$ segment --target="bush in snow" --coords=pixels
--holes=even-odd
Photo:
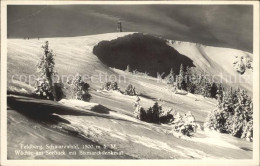
[[[112,82],[111,85],[111,89],[114,90],[119,90],[119,86],[118,86],[117,82]]]
[[[156,101],[152,107],[149,107],[146,111],[143,107],[142,108],[138,102],[134,104],[135,109],[134,112],[134,116],[138,119],[142,120],[143,121],[155,123],[159,123],[159,116],[162,109],[162,107],[158,105],[158,104]]]
[[[134,116],[136,118],[142,121],[145,121],[146,119],[146,112],[144,108],[139,105],[135,105]]]
[[[173,129],[171,129],[175,132],[182,133],[184,135],[191,136],[192,134],[192,133],[196,132],[196,128],[198,127],[198,124],[195,123],[195,117],[190,113],[192,112],[189,112],[187,113],[183,116],[180,115],[180,113],[177,113],[174,117],[174,121],[172,123]]]
[[[130,83],[127,87],[125,91],[126,96],[127,95],[134,96],[136,95],[135,86],[134,86]]]
[[[246,61],[246,63],[245,65],[243,59],[245,58],[242,56],[241,55],[240,60],[235,61],[233,64],[233,65],[235,69],[238,73],[243,74],[245,73],[247,65],[248,65]]]
[[[107,83],[106,81],[102,87],[102,90],[106,90],[109,91],[110,90],[111,82],[109,80]]]
[[[159,122],[161,123],[165,123],[165,124],[173,122],[174,118],[172,113],[173,111],[173,109],[172,108],[168,108],[168,109],[161,110],[159,117]]]
[[[231,89],[231,91],[225,93],[219,94],[218,99],[218,104],[217,108],[212,111],[208,116],[205,125],[205,127],[224,133],[228,133],[234,136],[247,139],[248,141],[252,141],[253,137],[253,104],[251,99],[246,95],[246,91],[238,89],[238,90],[234,91],[234,93]]]
[[[252,62],[252,60],[248,59],[246,61],[246,67],[249,69],[253,69]]]
[[[64,88],[64,84],[60,81],[56,83],[54,83],[54,91],[53,91],[56,101],[58,101],[64,98],[65,97],[67,96],[64,94],[62,89]]]
[[[191,136],[196,130],[199,126],[195,121],[195,117],[191,114],[191,112],[186,113],[184,116],[181,116],[179,112],[174,115],[171,113],[172,109],[165,111],[162,110],[162,106],[159,105],[158,102],[155,102],[154,105],[146,110],[138,103],[140,102],[136,102],[134,105],[135,108],[134,113],[134,117],[135,117],[140,120],[143,121],[154,123],[167,123],[171,124],[172,128],[171,132],[175,132],[180,133],[184,135]]]
[[[159,115],[162,109],[162,106],[160,106],[159,107],[158,102],[155,102],[153,106],[147,109],[146,114],[146,121],[149,122],[158,123],[159,121]]]
[[[107,81],[109,82],[105,82],[102,88],[102,90],[108,90],[106,91],[113,90],[120,90],[118,85],[117,82],[113,82]]]
[[[52,100],[53,100],[53,95],[50,84],[48,80],[49,79],[47,79],[43,77],[39,77],[36,81],[35,85],[35,89],[34,94],[38,95],[37,96]]]
[[[88,101],[89,100],[91,96],[88,92],[90,86],[89,85],[89,84],[83,81],[81,76],[78,73],[71,81],[70,79],[67,83],[71,86],[70,87],[72,93],[72,97],[75,99],[86,101]]]
[[[252,142],[253,140],[253,120],[251,120],[245,124],[247,125],[243,127],[243,132],[241,136],[242,139],[246,139],[248,141]]]

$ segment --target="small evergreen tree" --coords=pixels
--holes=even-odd
[[[218,103],[219,105],[222,101],[224,93],[223,90],[224,90],[222,86],[222,84],[218,84],[217,87],[218,87],[217,90],[218,88],[216,96]]]
[[[203,96],[206,97],[211,97],[211,86],[212,86],[210,82],[207,78],[204,78],[204,82],[203,86],[204,84],[203,92]]]
[[[183,64],[181,64],[180,67],[179,76],[183,77],[184,79],[185,73],[183,68]]]
[[[132,96],[135,96],[136,95],[135,86],[134,86],[130,83],[127,87],[125,91],[125,94]]]
[[[199,87],[200,85],[200,77],[198,73],[194,71],[193,75],[193,79],[192,82],[194,85],[194,92],[192,93],[196,94],[200,94],[201,88]]]
[[[217,85],[214,81],[211,85],[210,96],[212,98],[216,98],[217,93],[218,89]]]
[[[114,90],[119,90],[119,86],[118,86],[117,82],[112,82],[111,85],[111,89]]]
[[[83,81],[81,75],[77,74],[73,79],[68,81],[67,83],[70,85],[72,93],[72,98],[79,100],[87,101],[89,100],[91,96],[88,92],[90,86],[89,85],[89,84]]]
[[[246,95],[246,91],[238,89],[234,92],[232,89],[222,94],[218,90],[218,104],[217,108],[210,113],[206,121],[205,126],[211,129],[216,130],[220,132],[224,132],[240,138],[245,138],[250,141],[252,141],[253,135],[253,128],[252,124],[253,120],[253,104],[251,98],[250,98]],[[221,89],[220,87],[219,90]]]
[[[155,102],[152,108],[152,119],[151,117],[152,121],[153,122],[158,123],[159,121],[159,116],[160,112],[162,109],[162,107],[158,105],[158,102]]]
[[[131,72],[130,65],[127,65],[126,72]]]
[[[187,66],[186,71],[186,85],[187,91],[191,93],[195,93],[195,90],[196,86],[193,80],[194,75],[195,76],[191,68]]]
[[[172,68],[171,69],[169,75],[165,77],[165,82],[166,80],[167,84],[173,85],[175,81],[175,76],[176,76]]]
[[[186,90],[186,85],[187,87],[185,80],[185,74],[182,63],[180,66],[179,76],[178,74],[178,76],[177,85],[178,89]]]
[[[184,116],[181,116],[179,112],[175,115],[174,116],[174,121],[171,123],[173,123],[172,127],[173,125],[173,131],[176,132],[182,133],[184,135],[191,136],[192,134],[192,133],[196,132],[196,130],[198,126],[199,125],[195,123],[195,118],[191,113],[191,112],[186,113]]]
[[[109,81],[107,82],[105,82],[102,88],[102,90],[106,90],[109,91],[111,87],[111,82]]]
[[[44,46],[42,46],[44,53],[42,57],[37,65],[38,72],[40,72],[40,75],[36,81],[35,87],[35,91],[34,93],[39,96],[44,98],[53,100],[54,99],[53,90],[53,77],[56,73],[56,71],[54,71],[55,63],[54,55],[52,51],[53,50],[49,50],[49,43],[50,42],[46,41]]]
[[[105,82],[102,88],[102,90],[108,90],[106,91],[115,90],[113,91],[117,90],[120,91],[120,89],[118,85],[118,83],[113,81],[114,82],[107,81],[109,82]]]

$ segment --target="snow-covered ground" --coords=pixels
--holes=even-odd
[[[10,108],[8,110],[8,157],[12,159],[17,158],[36,158],[36,156],[18,156],[14,155],[14,150],[21,142],[28,143],[33,140],[39,140],[44,143],[54,143],[66,144],[78,142],[81,144],[87,144],[91,142],[97,145],[112,144],[117,145],[111,150],[124,152],[124,156],[120,156],[120,158],[140,158],[144,159],[149,158],[154,159],[163,158],[168,159],[172,158],[176,159],[193,158],[252,158],[252,143],[231,136],[210,131],[199,131],[192,137],[181,136],[177,134],[170,134],[171,126],[147,123],[138,120],[133,117],[133,104],[136,98],[131,96],[126,96],[118,92],[109,92],[99,91],[103,82],[93,82],[87,80],[91,87],[90,93],[92,97],[90,101],[86,102],[64,99],[57,103],[55,102],[23,97],[18,95],[8,96],[8,104]],[[107,73],[107,75],[124,76],[125,81],[119,82],[119,86],[123,91],[130,81],[136,87],[136,91],[141,95],[141,105],[146,108],[152,106],[154,102],[160,99],[159,103],[164,108],[170,108],[181,113],[185,113],[191,111],[195,118],[197,123],[203,125],[208,114],[217,105],[215,100],[192,94],[184,95],[173,94],[168,90],[166,85],[151,77],[138,76],[133,74],[108,67],[102,64],[99,60],[92,52],[93,46],[102,40],[110,40],[130,33],[112,33],[99,35],[64,38],[32,39],[28,40],[18,39],[8,39],[8,90],[24,94],[30,94],[33,88],[32,85],[19,81],[19,75],[34,75],[36,70],[36,64],[42,53],[41,44],[42,46],[47,39],[55,54],[56,70],[61,75],[66,75],[79,73],[92,76],[100,72]],[[192,51],[192,49],[198,49],[196,45],[190,45],[186,43],[175,43],[171,45],[182,54],[189,56],[195,63],[199,67],[207,66],[207,71],[226,71],[226,73],[236,73],[232,71],[233,64],[226,68],[231,62],[225,60],[221,57],[217,56],[217,52],[220,48],[211,48],[205,47],[203,50],[204,53]],[[26,113],[26,108],[33,108],[36,103],[39,107],[33,111],[50,112],[55,119],[55,123],[51,123],[45,119],[40,119],[35,117],[31,117]],[[230,48],[225,52],[219,52],[222,54],[233,51]],[[56,158],[71,158],[67,156],[59,156]],[[237,50],[241,54],[249,54]],[[11,81],[13,77],[16,81]],[[85,156],[76,156],[80,158]],[[252,88],[252,84],[248,88]],[[67,133],[74,133],[73,135]]]
[[[237,72],[235,65],[234,67],[234,62],[239,62],[242,57],[242,63],[245,64],[247,60],[253,61],[253,54],[243,51],[235,49],[207,46],[195,43],[186,42],[178,41],[169,41],[169,45],[173,47],[180,53],[187,56],[193,60],[195,65],[199,70],[204,71],[214,76],[215,81],[221,81],[225,84],[232,85],[234,88],[241,87],[246,90],[250,93],[252,93],[253,77],[253,70],[245,68],[245,73],[241,74]]]

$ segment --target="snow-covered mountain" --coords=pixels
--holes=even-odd
[[[81,145],[95,143],[96,145],[113,144],[118,145],[114,151],[124,152],[124,156],[118,158],[142,158],[164,159],[223,158],[252,158],[252,143],[224,134],[213,132],[199,131],[192,137],[178,137],[168,133],[171,126],[147,123],[133,118],[133,103],[136,99],[135,96],[128,96],[115,92],[99,92],[103,82],[93,82],[87,78],[91,88],[90,92],[92,96],[90,103],[63,99],[60,103],[16,95],[8,95],[8,155],[9,159],[34,158],[47,158],[40,156],[16,156],[14,152],[21,143],[26,144],[34,141],[38,144],[73,144],[77,143]],[[202,126],[208,114],[217,105],[215,100],[192,94],[182,95],[174,94],[168,90],[166,86],[155,78],[136,75],[110,67],[102,63],[98,57],[93,54],[93,47],[103,40],[112,40],[132,33],[126,32],[122,33],[113,33],[85,36],[57,38],[46,38],[25,40],[21,39],[7,39],[7,57],[8,91],[29,94],[33,91],[33,82],[29,82],[28,77],[36,75],[36,65],[43,52],[41,47],[45,41],[49,41],[49,46],[55,54],[55,66],[59,75],[74,75],[78,73],[82,75],[94,76],[100,72],[108,75],[123,76],[127,80],[119,82],[119,86],[123,91],[130,81],[136,87],[136,91],[141,94],[140,101],[144,109],[152,106],[154,102],[160,99],[160,103],[164,109],[171,108],[181,113],[192,112],[197,122]],[[237,57],[253,57],[250,53],[232,49],[203,46],[185,42],[167,42],[180,53],[192,59],[197,68],[215,74],[223,73],[244,78],[247,74],[252,75],[251,69],[246,70],[244,74],[238,73],[233,66]],[[102,156],[60,156],[52,158],[102,158]],[[44,115],[47,111],[51,115],[35,118],[32,114],[37,114]],[[252,84],[248,83],[242,86],[252,91]],[[100,104],[94,109],[90,108],[96,103]]]

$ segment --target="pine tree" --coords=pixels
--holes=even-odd
[[[35,90],[35,92],[34,93],[39,96],[42,97],[53,100],[54,99],[53,90],[53,77],[56,73],[56,71],[54,71],[55,63],[54,55],[52,51],[53,50],[49,50],[49,43],[50,42],[46,41],[44,46],[42,46],[44,53],[42,57],[37,65],[37,68],[40,73],[40,75],[36,81]]]
[[[186,84],[187,88],[187,91],[191,93],[194,93],[195,91],[195,87],[196,89],[195,84],[194,82],[193,84],[193,75],[194,77],[193,72],[191,68],[187,66],[186,71],[186,80],[187,86]]]
[[[218,87],[217,90],[218,88],[216,96],[217,98],[218,103],[219,105],[222,101],[223,97],[223,92],[224,94],[223,89],[224,91],[222,84],[220,83],[216,86]]]
[[[126,72],[132,72],[129,70],[131,70],[129,65],[127,65]]]
[[[193,77],[193,81],[192,81],[194,85],[194,94],[200,94],[201,89],[200,86],[200,75],[195,71],[194,70]]]
[[[212,84],[210,80],[207,78],[207,74],[204,74],[204,76],[203,74],[199,83],[199,87],[201,90],[200,89],[200,94],[204,96],[205,97],[211,97],[211,85],[212,87],[211,83]]]
[[[216,97],[218,89],[218,88],[216,83],[214,81],[211,85],[210,93],[210,97],[213,98],[217,98],[217,95]]]
[[[177,85],[179,89],[186,90],[185,74],[182,63],[180,66],[180,69],[178,77]]]
[[[179,76],[180,76],[184,77],[185,73],[184,74],[183,64],[181,64],[180,67]]]
[[[175,81],[175,76],[176,76],[172,68],[171,69],[169,75],[165,77],[165,79],[167,83],[168,84],[173,85]]]
[[[251,98],[247,97],[246,91],[238,89],[234,91],[235,90],[231,89],[229,91],[221,93],[222,89],[219,85],[218,92],[218,104],[217,108],[210,113],[206,121],[206,127],[222,132],[228,133],[234,136],[247,139],[248,141],[252,141],[253,137],[253,104]]]

